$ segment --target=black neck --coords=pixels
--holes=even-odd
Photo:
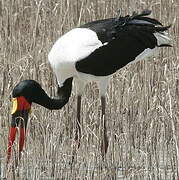
[[[68,78],[70,79],[67,79],[64,83],[62,87],[58,87],[58,97],[56,98],[51,98],[47,95],[43,89],[41,89],[41,91],[39,95],[34,98],[33,102],[38,104],[48,109],[53,110],[57,110],[62,108],[68,101],[71,94],[72,86],[72,82],[73,78]]]
[[[69,98],[63,98],[59,99],[51,98],[44,92],[43,96],[42,94],[41,97],[36,100],[33,101],[33,102],[38,104],[50,110],[56,110],[60,109],[68,102]]]
[[[24,96],[29,103],[31,103],[33,102],[38,104],[48,109],[53,110],[61,109],[68,101],[71,94],[72,84],[72,82],[73,78],[68,78],[64,83],[62,87],[58,87],[58,98],[50,98],[46,93],[41,87],[39,83],[33,80],[25,80],[20,82],[14,89],[12,94],[14,98],[15,97]]]

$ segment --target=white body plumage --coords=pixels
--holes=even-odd
[[[75,67],[75,63],[83,59],[88,56],[93,52],[100,47],[107,45],[109,43],[102,43],[99,39],[96,33],[96,32],[86,28],[76,28],[68,32],[58,39],[54,45],[49,53],[48,58],[50,63],[53,70],[56,75],[59,86],[60,87],[62,87],[65,80],[71,77],[72,77],[76,78],[78,93],[81,94],[86,83],[90,81],[94,81],[98,84],[100,91],[101,95],[104,95],[106,91],[108,79],[109,79],[111,75],[103,76],[97,76],[77,71]],[[154,55],[157,51],[158,47],[156,47],[152,49],[148,48],[146,49],[137,56],[133,61],[129,62],[130,65],[130,63],[134,63],[151,56]],[[164,34],[158,33],[154,33],[154,35],[157,39],[157,43],[158,45],[165,44],[169,43],[170,39]]]

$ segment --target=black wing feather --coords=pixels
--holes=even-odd
[[[157,40],[153,33],[158,32],[162,32],[168,29],[170,26],[163,27],[161,23],[157,20],[145,16],[150,14],[152,12],[147,10],[139,14],[134,12],[132,16],[126,15],[128,16],[107,19],[95,21],[81,26],[81,28],[88,28],[96,32],[97,36],[102,43],[107,43],[107,45],[102,46],[94,51],[87,57],[77,62],[76,63],[76,69],[81,72],[90,74],[98,76],[104,76],[112,74],[130,62],[134,60],[141,53],[148,48],[152,49],[157,46]],[[161,26],[155,26],[159,24]]]
[[[134,27],[119,33],[117,37],[112,41],[108,43],[108,44],[97,49],[87,57],[84,59],[80,61],[76,62],[76,69],[80,72],[81,72],[98,76],[106,76],[112,74],[127,64],[132,61],[142,52],[146,49],[149,48],[154,48],[157,43],[157,41],[155,37],[148,31],[144,31],[138,30],[138,27]]]

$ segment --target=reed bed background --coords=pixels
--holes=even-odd
[[[56,179],[60,180],[83,179],[96,179],[155,180],[170,180],[179,179],[179,81],[179,4],[178,0],[112,0],[17,0],[0,0],[0,179],[6,176],[10,180],[21,179],[35,180]],[[18,142],[14,145],[12,163],[7,171],[6,166],[6,157],[8,134],[11,118],[11,93],[14,86],[20,81],[26,79],[33,79],[39,82],[50,96],[56,96],[56,79],[48,63],[47,55],[54,42],[63,34],[71,29],[89,21],[116,16],[117,10],[121,9],[122,15],[130,14],[134,11],[140,11],[147,8],[152,10],[152,16],[160,20],[165,25],[173,24],[169,31],[173,46],[172,48],[163,48],[157,57],[135,64],[126,66],[111,78],[107,96],[107,116],[109,147],[105,161],[102,161],[99,144],[100,138],[100,103],[96,84],[91,83],[86,87],[82,101],[82,141],[75,162],[71,166],[72,146],[76,115],[75,83],[69,103],[60,111],[50,111],[34,104],[28,125],[26,146],[19,167],[15,168],[18,151]]]

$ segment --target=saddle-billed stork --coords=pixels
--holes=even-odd
[[[56,75],[58,83],[58,99],[50,98],[36,81],[32,80],[25,80],[16,85],[12,93],[13,99],[13,104],[12,119],[9,138],[8,151],[8,160],[10,159],[12,146],[15,139],[16,131],[16,127],[20,124],[19,156],[23,148],[28,117],[28,114],[31,108],[31,103],[36,103],[48,109],[54,110],[62,108],[68,101],[71,94],[72,84],[73,79],[76,79],[77,89],[77,123],[75,139],[79,147],[81,134],[80,121],[81,96],[85,86],[88,81],[94,81],[98,84],[101,98],[103,127],[104,129],[103,139],[101,144],[102,156],[106,153],[108,145],[108,140],[106,132],[105,109],[105,95],[109,78],[119,69],[130,63],[136,62],[152,55],[161,47],[166,46],[170,46],[170,40],[165,31],[169,29],[170,26],[164,26],[157,20],[146,16],[150,15],[152,11],[146,10],[139,14],[134,12],[131,16],[128,15],[124,17],[119,16],[112,18],[94,21],[83,25],[68,32],[58,39],[52,48],[48,56],[49,61],[53,70]]]

